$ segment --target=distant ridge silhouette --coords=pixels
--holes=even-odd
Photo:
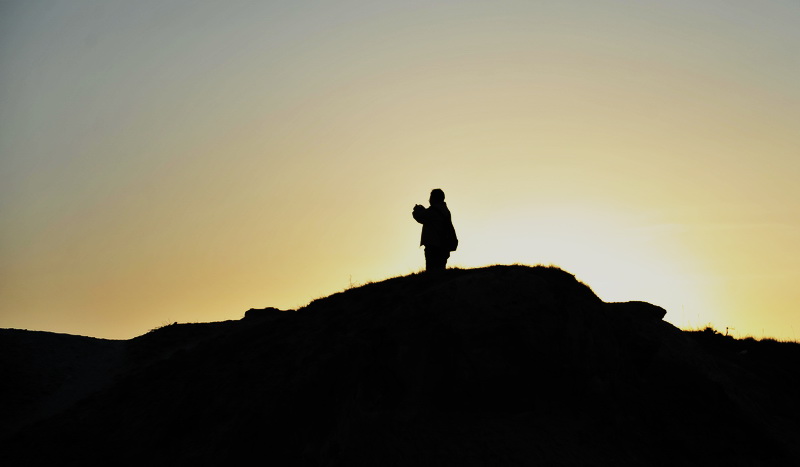
[[[663,321],[665,310],[645,302],[605,303],[572,275],[555,267],[517,265],[445,270],[441,275],[412,274],[354,288],[315,301],[299,310],[251,309],[241,321],[169,325],[127,341],[111,341],[17,330],[0,330],[0,369],[3,379],[0,465],[74,465],[99,462],[157,465],[238,465],[254,459],[263,464],[336,466],[399,465],[797,465],[800,442],[800,406],[795,393],[800,384],[800,344],[731,339],[713,332],[687,333]]]

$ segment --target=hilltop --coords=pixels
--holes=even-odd
[[[252,460],[279,465],[361,466],[480,465],[794,465],[800,458],[800,406],[795,395],[800,383],[800,344],[737,340],[711,332],[687,333],[664,321],[665,309],[643,302],[605,303],[572,275],[556,267],[494,266],[476,269],[450,269],[439,275],[414,274],[373,283],[322,298],[298,310],[251,309],[238,321],[169,325],[124,342],[28,331],[0,330],[0,368],[3,382],[0,427],[0,462],[4,465],[73,465],[95,462],[158,465],[234,465]]]

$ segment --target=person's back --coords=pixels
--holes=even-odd
[[[451,214],[444,200],[444,192],[440,189],[433,189],[430,195],[430,207],[426,209],[421,205],[415,205],[412,215],[416,221],[423,225],[420,244],[425,247],[426,270],[431,271],[444,270],[451,251],[456,251],[458,242],[451,218]]]

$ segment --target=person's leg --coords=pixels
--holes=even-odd
[[[440,262],[441,260],[440,266],[440,270],[445,270],[446,268],[446,264],[448,260],[450,255],[450,251],[446,250],[441,250],[440,255]]]
[[[442,271],[446,269],[446,264],[448,257],[449,259],[450,252],[443,249],[432,247],[426,247],[425,251],[426,265],[426,271]]]
[[[425,259],[426,263],[426,272],[430,272],[430,271],[434,270],[435,259],[434,258],[434,254],[431,248],[426,246],[424,250]]]

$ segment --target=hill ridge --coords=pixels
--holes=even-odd
[[[368,284],[318,299],[297,310],[251,309],[238,321],[169,325],[121,343],[120,360],[103,367],[107,378],[73,404],[32,424],[18,423],[0,435],[10,448],[0,453],[0,461],[78,463],[113,456],[150,464],[244,462],[254,453],[288,465],[503,465],[543,463],[573,465],[631,464],[686,465],[725,461],[737,465],[776,465],[797,459],[800,413],[791,391],[797,381],[797,352],[782,350],[783,363],[771,366],[754,349],[749,353],[722,351],[707,335],[683,332],[663,320],[665,309],[643,302],[605,303],[573,275],[556,267],[499,265],[473,269],[450,269],[439,275],[413,274]],[[5,358],[2,371],[24,376],[26,368]],[[14,347],[6,335],[0,334],[5,350]],[[45,442],[51,450],[32,449]]]

